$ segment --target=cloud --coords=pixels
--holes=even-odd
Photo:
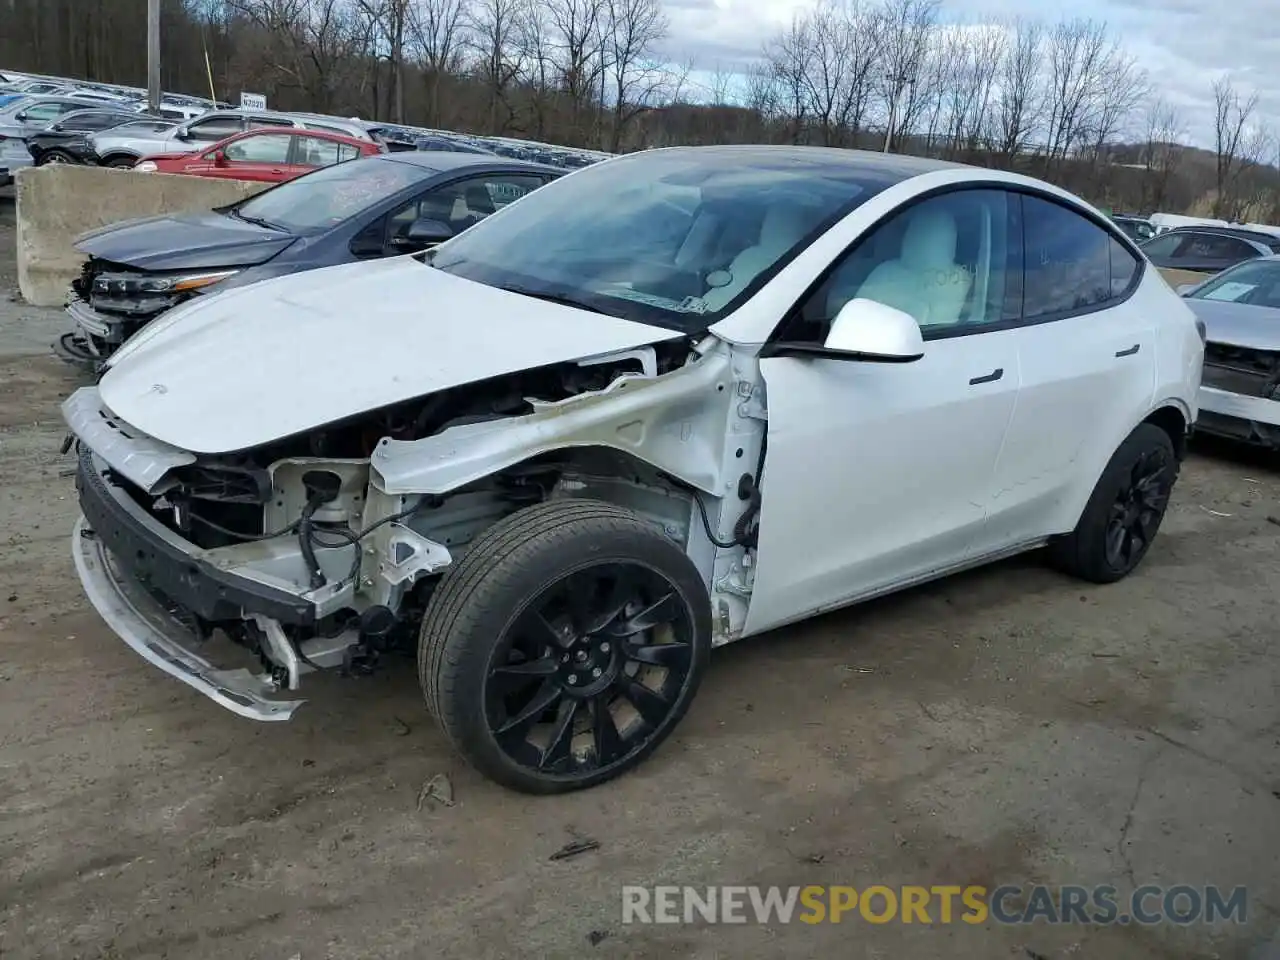
[[[1070,6],[1070,14],[1107,22],[1112,33],[1147,72],[1157,95],[1178,108],[1191,140],[1201,146],[1213,147],[1213,82],[1225,74],[1245,95],[1258,94],[1258,120],[1280,135],[1280,75],[1274,66],[1280,62],[1280,30],[1274,29],[1277,0],[1236,0],[1229,4],[1207,4],[1200,0],[1079,0]],[[665,53],[674,61],[695,63],[700,71],[728,70],[744,72],[759,59],[762,44],[790,21],[795,12],[812,6],[815,0],[664,0],[672,26]],[[1057,18],[1041,0],[943,0],[939,16],[945,22],[979,25],[1020,17],[1048,20]]]

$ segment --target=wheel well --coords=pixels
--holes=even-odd
[[[1168,434],[1173,445],[1178,460],[1184,459],[1186,452],[1188,423],[1180,410],[1171,405],[1159,408],[1148,415],[1143,422],[1157,426]]]
[[[120,160],[126,160],[132,163],[136,163],[140,157],[126,152],[113,152],[101,158],[100,164],[107,165]]]

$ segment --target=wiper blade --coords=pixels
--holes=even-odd
[[[283,228],[270,222],[260,218],[245,215],[237,209],[233,208],[230,211],[231,215],[245,222],[278,232],[285,232]]]

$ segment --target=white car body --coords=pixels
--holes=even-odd
[[[759,158],[821,157],[820,163],[867,164],[890,183],[820,231],[714,324],[692,333],[509,292],[404,257],[289,276],[193,301],[157,320],[113,356],[99,385],[78,390],[63,408],[82,449],[81,487],[113,502],[114,522],[135,524],[172,556],[270,590],[320,618],[340,608],[397,607],[413,584],[446,572],[475,532],[493,521],[486,485],[532,459],[554,454],[570,463],[548,496],[610,499],[652,522],[687,553],[705,583],[716,645],[1040,545],[1074,531],[1109,460],[1140,423],[1157,423],[1176,448],[1195,419],[1203,346],[1191,312],[1103,215],[1056,188],[1013,174],[852,152],[706,147],[718,169]],[[826,342],[799,349],[777,341],[777,330],[848,250],[932,201],[977,187],[1021,208],[1026,195],[1045,200],[1112,238],[1135,272],[1110,301],[1060,318],[925,336],[901,312],[859,294],[838,312]],[[613,371],[603,385],[565,395],[530,396],[520,415],[487,417],[414,439],[381,438],[367,458],[282,458],[269,466],[274,499],[264,507],[263,529],[282,529],[304,504],[300,471],[324,467],[343,477],[335,515],[358,531],[428,497],[443,505],[431,517],[387,524],[367,541],[357,577],[338,581],[360,549],[346,544],[315,551],[331,582],[313,589],[293,534],[206,549],[187,542],[165,518],[165,494],[182,470],[239,451],[258,449],[399,403],[536,369]],[[276,698],[311,667],[337,664],[353,636],[304,640],[302,665],[261,609],[241,613],[262,628],[264,656],[279,668],[273,677],[220,671],[175,638],[170,622],[140,600],[100,539],[83,537],[84,521],[74,547],[85,591],[106,620],[147,659],[237,712],[257,719],[286,719],[301,701]],[[571,200],[594,169],[653,162],[629,157],[586,168],[544,188]],[[514,228],[525,198],[485,220],[495,238]],[[591,456],[603,451],[635,465],[635,477],[600,470]],[[753,544],[736,530],[754,502],[758,527]],[[130,482],[132,497],[99,480],[105,470]],[[465,234],[437,248],[437,262],[467,238]]]

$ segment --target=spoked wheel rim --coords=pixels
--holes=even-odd
[[[1107,563],[1115,570],[1127,570],[1135,566],[1149,548],[1167,506],[1174,479],[1172,465],[1162,450],[1153,450],[1145,453],[1136,460],[1111,509],[1105,536],[1105,555]]]
[[[484,684],[485,714],[491,736],[509,761],[539,775],[562,780],[584,779],[623,764],[647,747],[670,723],[694,674],[694,623],[685,599],[668,577],[641,563],[616,562],[593,565],[566,575],[548,586],[519,612],[496,647]]]
[[[45,165],[52,164],[64,164],[66,161],[62,154],[54,153],[47,156],[44,161]]]

